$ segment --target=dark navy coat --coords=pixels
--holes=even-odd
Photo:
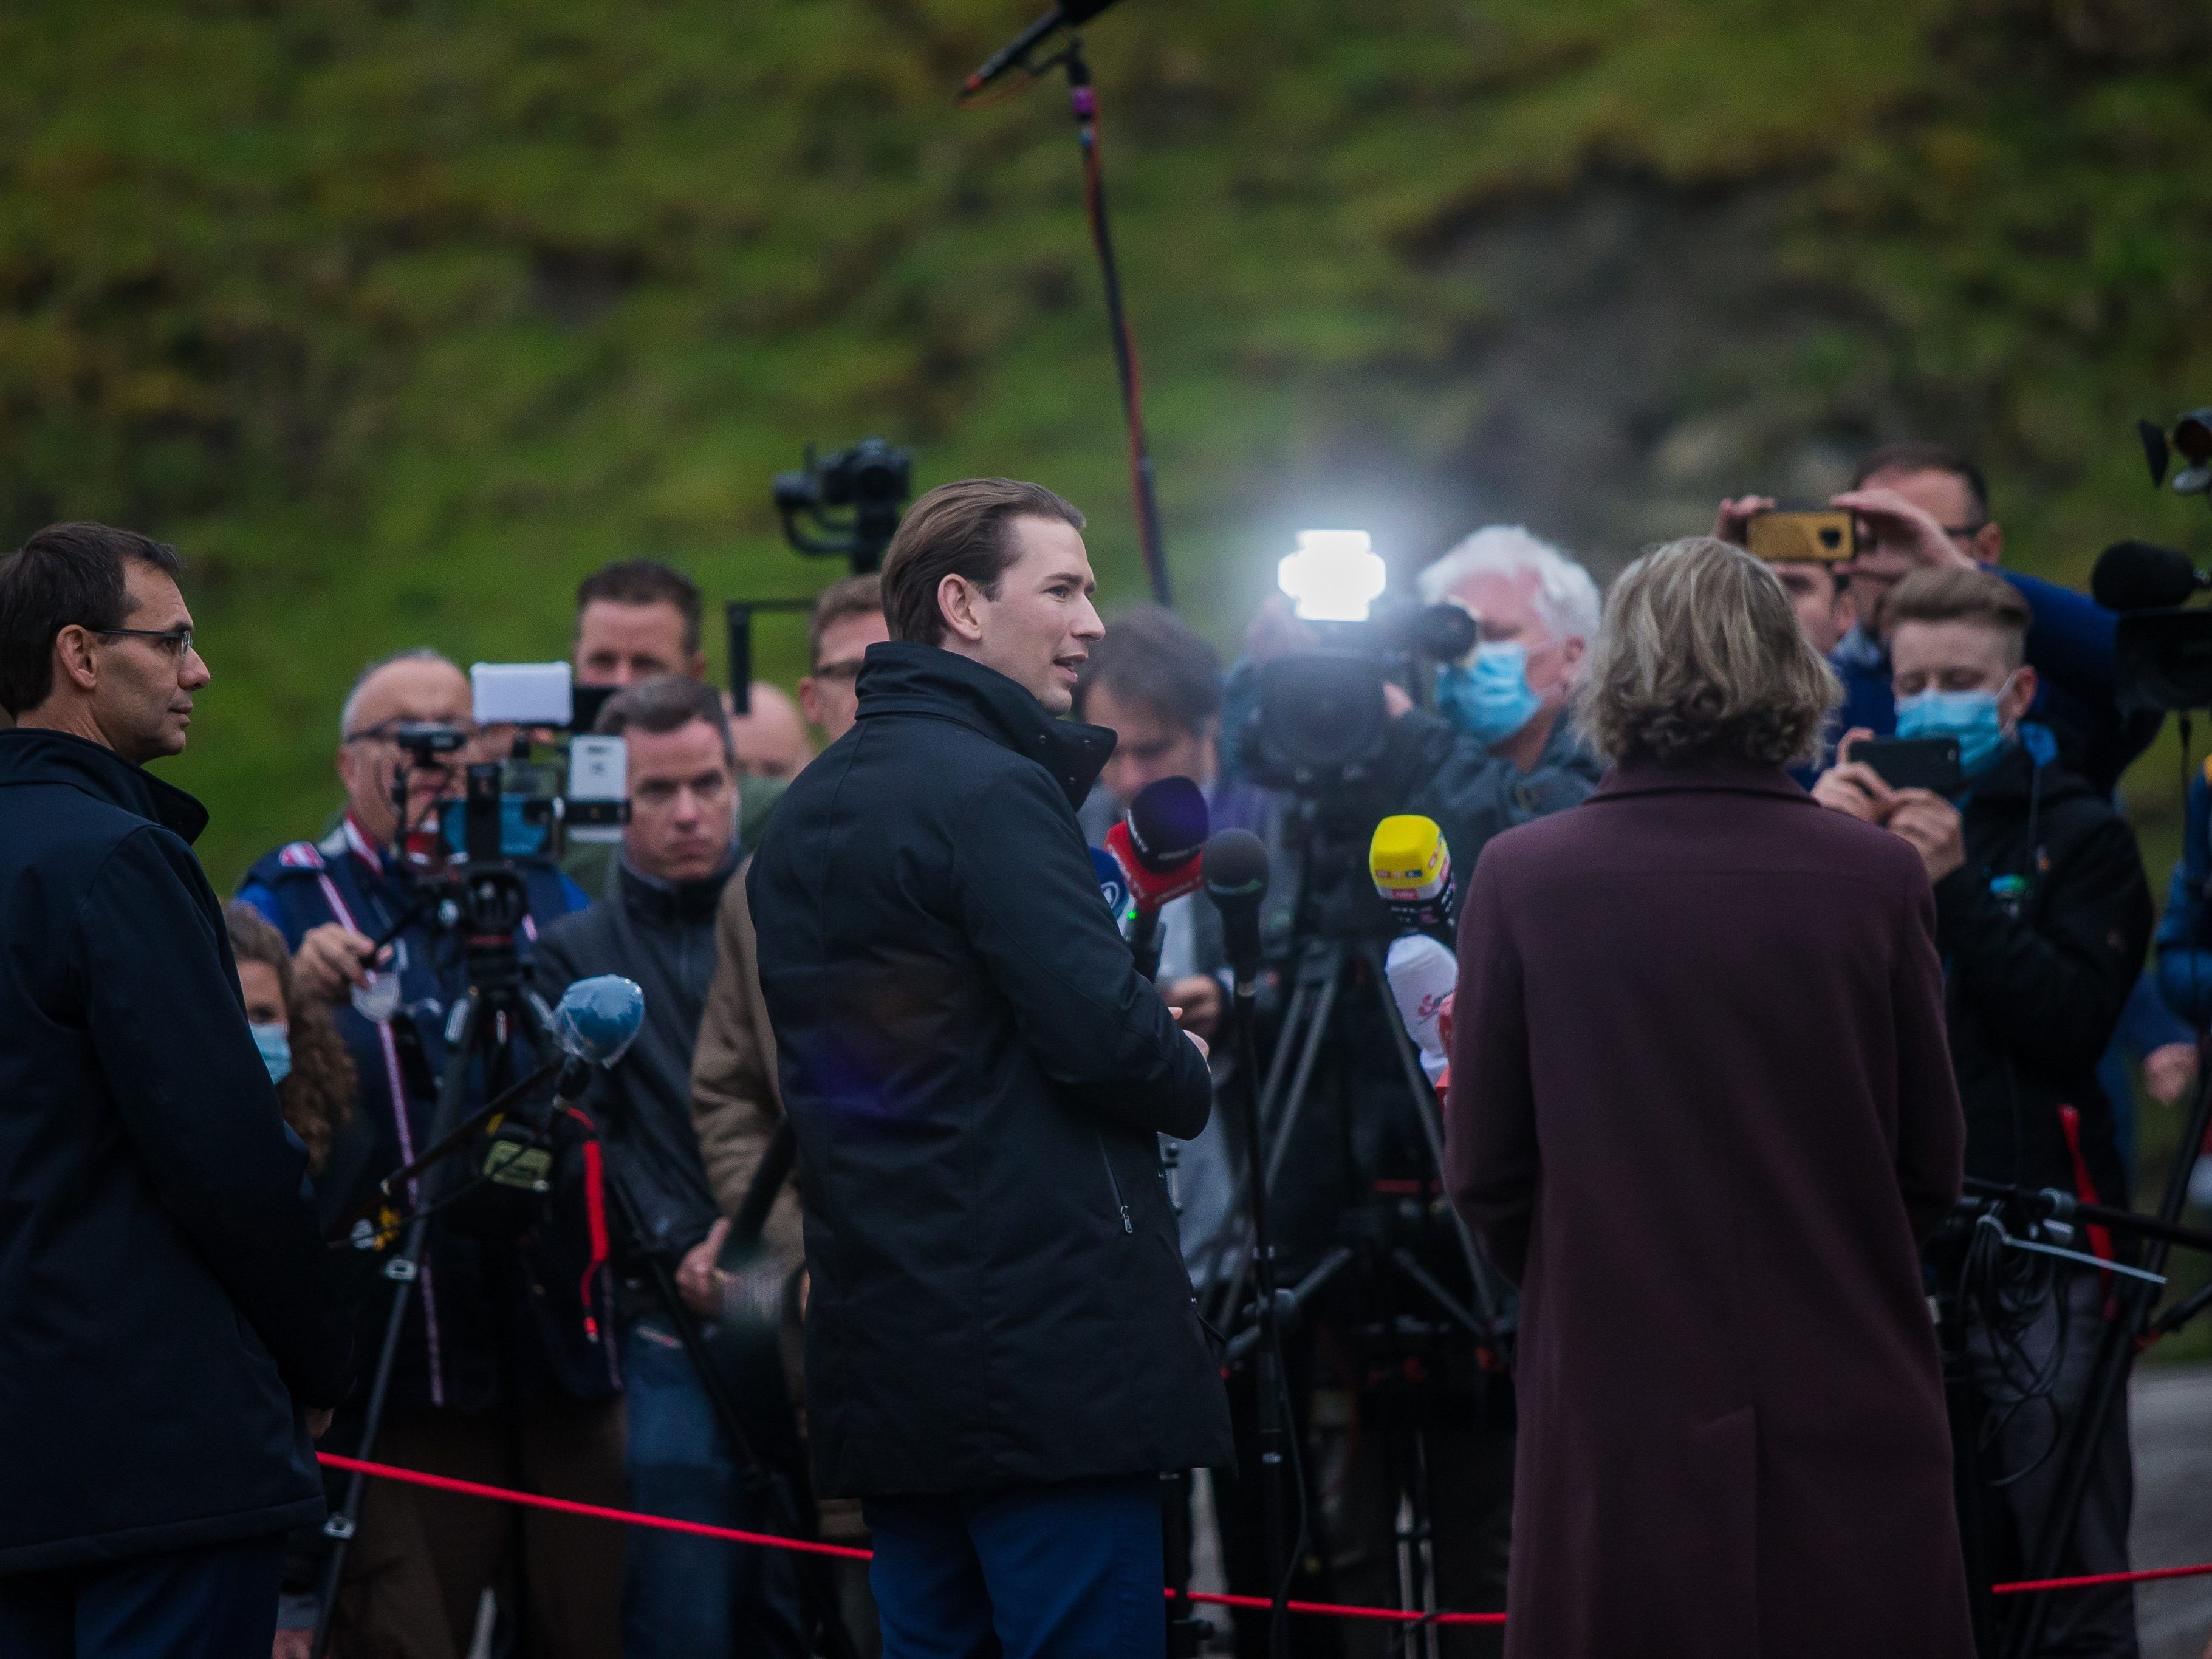
[[[1196,1136],[1211,1109],[1208,1069],[1135,965],[1100,896],[1075,811],[1113,748],[1110,732],[1055,720],[1015,681],[951,653],[903,641],[870,647],[860,678],[858,724],[797,776],[777,810],[746,878],[784,1103],[797,1131],[809,1273],[806,1371],[811,1446],[822,1491],[836,1497],[963,1492],[1226,1463],[1231,1455],[1224,1390],[1197,1317],[1159,1165],[1158,1135]]]
[[[97,744],[50,731],[0,730],[0,1574],[52,1569],[271,1535],[323,1518],[323,1490],[300,1407],[335,1406],[348,1389],[349,1341],[305,1176],[306,1150],[287,1127],[247,1024],[219,905],[188,845],[207,822],[199,803]]]
[[[1585,805],[1492,840],[1474,870],[1462,914],[1446,1159],[1450,1191],[1524,1297],[1515,1379],[1520,1413],[1505,1654],[1545,1659],[1617,1659],[1626,1655],[1971,1659],[1972,1650],[1938,1353],[1915,1247],[1946,1215],[1960,1188],[1965,1127],[1946,1037],[1934,901],[1917,853],[1900,838],[1817,805],[1779,771],[1687,771],[1644,765],[1617,769]]]

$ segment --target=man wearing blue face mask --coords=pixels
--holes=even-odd
[[[2110,1104],[2096,1073],[2141,968],[2152,924],[2151,902],[2133,834],[2104,795],[2059,763],[2048,732],[2023,719],[2036,696],[2037,672],[2023,660],[2030,609],[2012,585],[1991,572],[1953,568],[1919,572],[1899,581],[1887,600],[1898,733],[1957,738],[1967,789],[1956,805],[1924,790],[1893,789],[1848,752],[1864,730],[1845,736],[1843,763],[1820,777],[1813,793],[1821,804],[1891,830],[1918,849],[1933,887],[1946,976],[1948,1042],[1967,1125],[1967,1174],[2124,1206],[2128,1200]],[[1970,1342],[1994,1437],[1983,1455],[1998,1578],[2018,1577],[2057,1492],[2052,1416],[2069,1425],[2082,1407],[2107,1300],[2100,1273],[2063,1269],[2012,1352]],[[2104,1428],[2065,1574],[2125,1571],[2131,1476],[2124,1401]],[[2134,1656],[2133,1598],[2121,1588],[2078,1593],[2053,1611],[2040,1653]]]
[[[1504,806],[1495,829],[1580,802],[1594,787],[1601,770],[1574,733],[1567,707],[1602,608],[1595,583],[1580,565],[1522,527],[1495,526],[1479,530],[1419,574],[1419,589],[1425,603],[1459,603],[1478,619],[1479,641],[1469,660],[1438,671],[1437,708],[1453,726],[1483,744],[1492,763],[1486,781]],[[1455,842],[1455,856],[1471,866],[1472,853],[1462,854]]]

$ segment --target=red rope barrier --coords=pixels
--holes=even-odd
[[[548,1510],[768,1547],[852,1559],[869,1559],[872,1553],[861,1548],[738,1529],[531,1493],[328,1453],[319,1453],[319,1461],[329,1467],[429,1488]],[[1365,1606],[1291,1601],[1285,1605],[1294,1613],[1437,1626],[1502,1626],[1508,1616],[1503,1613],[1438,1612],[1429,1613]],[[2006,1583],[1992,1587],[1997,1595],[2094,1587],[2212,1575],[2212,1562],[2191,1565]],[[1261,1611],[1272,1607],[1267,1597],[1194,1591],[1187,1595],[1191,1602]]]

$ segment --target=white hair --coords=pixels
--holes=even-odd
[[[418,647],[397,652],[368,663],[360,673],[342,705],[340,722],[340,735],[342,743],[354,735],[354,720],[360,696],[371,678],[389,665],[407,661],[428,661],[442,664],[460,672],[447,656],[432,647]]]
[[[1511,577],[1526,573],[1535,577],[1534,610],[1555,638],[1595,639],[1603,611],[1599,589],[1589,572],[1563,550],[1517,526],[1490,526],[1478,530],[1418,573],[1417,585],[1424,603],[1438,604],[1469,578],[1487,573]]]

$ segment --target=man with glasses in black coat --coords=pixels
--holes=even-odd
[[[274,1634],[285,1531],[323,1519],[324,1495],[310,1441],[348,1388],[350,1340],[306,1181],[307,1150],[287,1127],[247,1023],[218,902],[189,848],[208,819],[198,801],[142,769],[184,749],[196,692],[211,678],[194,644],[173,548],[126,531],[75,523],[42,530],[0,565],[0,702],[15,720],[0,737],[0,1650],[15,1659],[267,1653]]]

